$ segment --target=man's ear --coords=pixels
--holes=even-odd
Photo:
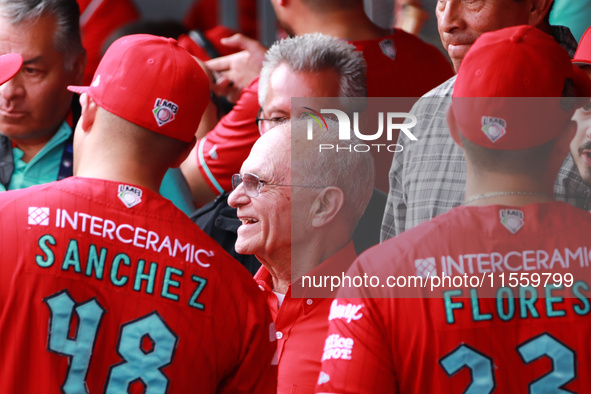
[[[532,0],[531,3],[530,14],[528,24],[532,26],[537,26],[541,25],[546,17],[549,13],[553,2],[553,0]]]
[[[188,143],[186,148],[185,148],[177,159],[172,162],[171,167],[172,168],[176,168],[180,166],[187,158],[192,151],[196,144],[197,138],[194,136],[192,140]]]
[[[84,132],[88,132],[91,128],[94,123],[98,107],[96,103],[86,92],[80,95],[81,115],[79,121]]]
[[[333,221],[336,216],[341,210],[344,204],[344,200],[345,200],[343,191],[337,187],[327,187],[320,192],[312,205],[311,212],[311,225],[316,228],[322,227]]]

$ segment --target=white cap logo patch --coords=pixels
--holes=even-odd
[[[486,136],[490,139],[490,141],[494,143],[499,139],[506,134],[506,122],[504,119],[492,117],[482,116],[482,130]]]
[[[524,215],[523,211],[519,210],[509,209],[502,209],[499,211],[500,215],[501,224],[509,230],[513,234],[517,233],[524,225]]]
[[[178,105],[170,101],[164,99],[158,98],[155,103],[153,113],[159,127],[170,122],[174,120],[179,108]]]
[[[28,207],[28,225],[34,225],[47,226],[49,225],[49,221],[50,209],[46,207]]]
[[[380,47],[383,53],[387,56],[393,60],[397,59],[396,58],[397,51],[395,46],[393,40],[389,39],[386,39],[379,42]]]
[[[131,208],[141,202],[142,190],[136,187],[131,186],[127,185],[119,185],[118,190],[118,197],[124,204],[127,208]]]

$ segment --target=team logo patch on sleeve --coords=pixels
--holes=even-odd
[[[28,207],[28,224],[33,225],[48,226],[49,224],[50,209],[46,207]]]
[[[164,100],[166,99],[157,98],[155,104],[153,111],[154,116],[158,124],[158,126],[162,126],[174,120],[179,108],[178,105],[170,101]]]
[[[385,39],[379,42],[379,44],[381,49],[384,54],[393,60],[397,59],[396,58],[397,51],[394,43],[393,40],[389,39]]]
[[[500,215],[500,220],[502,225],[507,228],[510,232],[514,234],[518,232],[524,225],[524,215],[523,211],[511,209],[502,209],[499,211]]]
[[[142,190],[136,187],[131,186],[127,185],[119,185],[118,190],[118,197],[124,204],[127,208],[131,208],[141,202]]]
[[[208,153],[211,159],[216,160],[218,159],[217,146],[217,144],[213,146]]]
[[[482,130],[486,136],[490,139],[491,142],[495,142],[506,134],[506,122],[504,119],[492,117],[484,116],[482,118]]]

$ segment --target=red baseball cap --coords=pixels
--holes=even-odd
[[[554,139],[562,132],[577,108],[585,104],[585,100],[574,97],[591,97],[591,80],[577,67],[572,64],[566,51],[550,36],[532,26],[515,26],[483,34],[475,42],[461,63],[454,87],[452,102],[448,115],[448,122],[452,136],[457,143],[461,145],[457,131],[472,142],[491,149],[508,150],[520,150],[541,145]]]
[[[581,39],[579,43],[572,62],[576,65],[591,65],[591,27],[586,30]]]
[[[0,84],[3,84],[12,78],[20,69],[22,65],[22,58],[20,54],[14,53],[11,53],[0,56]]]
[[[144,34],[136,34],[122,37],[114,42],[106,52],[99,65],[90,86],[67,86],[70,91],[89,94],[100,107],[135,124],[166,136],[187,142],[191,141],[194,136],[209,100],[209,82],[204,72],[193,57],[173,39]]]

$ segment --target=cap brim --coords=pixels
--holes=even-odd
[[[22,65],[22,58],[20,54],[12,53],[0,56],[0,84],[3,84],[12,78],[20,69]]]
[[[85,93],[87,93],[89,90],[90,86],[81,86],[69,85],[68,87],[67,85],[67,90],[71,91],[72,92],[80,94]]]

